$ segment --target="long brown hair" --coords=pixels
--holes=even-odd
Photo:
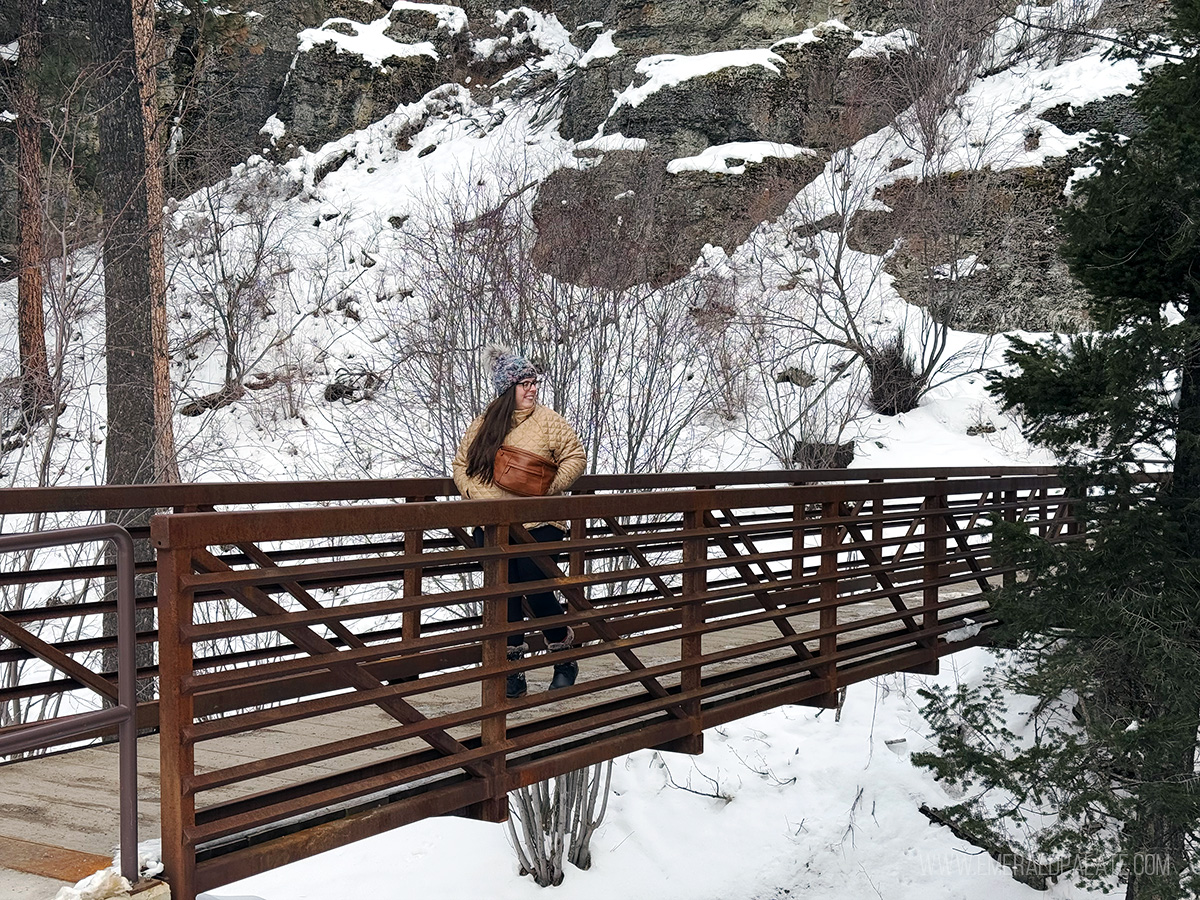
[[[482,423],[467,451],[466,475],[489,484],[493,482],[495,456],[512,426],[513,415],[516,410],[516,386],[512,385],[507,390],[492,401],[484,412]]]

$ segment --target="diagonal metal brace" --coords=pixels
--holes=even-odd
[[[734,567],[752,590],[753,594],[763,608],[768,611],[779,610],[778,605],[766,590],[753,590],[754,585],[761,584],[761,579],[748,564],[734,562]],[[734,561],[740,554],[732,539],[725,535],[720,534],[722,527],[709,510],[704,512],[704,524],[717,530],[714,540],[725,553],[728,560]],[[782,635],[789,637],[797,636],[797,632],[785,615],[780,615],[772,618]],[[791,645],[795,653],[802,659],[814,659],[815,655],[800,641]],[[732,522],[737,523],[730,510],[723,510],[723,514]]]
[[[373,690],[385,687],[385,683],[356,664],[336,661],[336,657],[340,652],[336,646],[318,635],[308,626],[279,624],[273,628],[286,637],[297,647],[314,656],[331,656],[330,671],[351,687],[361,690]],[[287,611],[267,594],[256,587],[231,587],[227,589],[230,595],[250,611],[265,618],[286,615]],[[373,702],[404,725],[427,721],[427,717],[400,697],[382,697]],[[442,729],[436,729],[421,737],[435,749],[447,755],[466,754],[470,750]],[[196,550],[195,561],[197,568],[209,573],[233,571],[231,567],[207,550]],[[477,762],[464,764],[464,768],[472,774],[486,778],[491,775],[486,766]]]
[[[555,588],[563,593],[571,607],[580,612],[591,612],[596,610],[595,606],[588,600],[583,590],[575,585],[565,584],[566,576],[550,556],[534,554],[529,557],[548,580],[559,581]],[[620,640],[620,635],[605,619],[592,619],[590,624],[594,632],[603,640],[613,642]],[[630,671],[638,671],[646,668],[633,651],[626,648],[617,648],[612,651]],[[653,697],[660,699],[668,698],[671,694],[653,676],[639,678],[640,682]],[[524,544],[537,544],[536,540],[523,525],[514,523],[510,525],[510,535],[516,542]],[[673,705],[666,710],[678,719],[690,719],[682,705]]]

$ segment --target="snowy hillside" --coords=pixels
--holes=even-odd
[[[948,331],[931,390],[916,411],[895,417],[875,415],[864,398],[862,360],[840,350],[851,322],[869,344],[903,330],[909,351],[919,360],[939,338],[926,310],[903,303],[884,267],[891,250],[876,255],[855,251],[846,223],[859,211],[886,209],[879,195],[896,182],[962,171],[1028,169],[1076,147],[1087,134],[1066,135],[1038,114],[1120,93],[1138,76],[1135,63],[1106,61],[1100,46],[1057,66],[1026,60],[976,81],[956,105],[943,153],[916,161],[902,123],[885,128],[836,153],[780,217],[731,252],[708,247],[687,276],[664,288],[617,291],[559,282],[539,272],[531,210],[538,183],[557,168],[589,168],[636,143],[610,135],[579,143],[563,139],[540,101],[520,91],[481,107],[462,86],[447,85],[362,130],[280,165],[254,156],[222,183],[169,206],[168,267],[173,369],[178,402],[179,456],[186,480],[406,475],[443,473],[453,442],[480,405],[478,351],[491,340],[505,340],[546,367],[552,404],[579,423],[596,471],[771,466],[787,461],[795,440],[856,440],[856,465],[976,464],[1038,461],[986,396],[982,377],[958,375],[998,359],[1004,340]],[[50,264],[63,366],[63,413],[42,475],[46,433],[2,457],[6,484],[96,481],[103,437],[100,266],[86,250]],[[769,50],[647,61],[645,84],[614,99],[614,112],[671,83],[730,66],[771,66]],[[509,76],[517,82],[578,63],[581,52],[553,20],[530,14],[541,58]],[[729,178],[763,155],[796,155],[804,148],[730,145],[673,164],[675,172],[705,165]],[[976,278],[984,267],[969,257],[943,266],[947,280]],[[15,322],[16,282],[0,285],[6,321]],[[15,368],[16,334],[6,329],[0,351],[8,369]],[[888,42],[859,34],[863,53],[888,53]],[[794,39],[811,43],[839,28],[829,23]],[[789,368],[803,371],[811,386],[778,379]],[[633,437],[647,419],[650,434]]]

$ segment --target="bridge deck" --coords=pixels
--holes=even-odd
[[[119,825],[117,745],[113,743],[0,765],[0,894],[11,900],[48,900],[61,885],[77,880],[104,863],[117,846]],[[203,772],[311,746],[344,734],[374,730],[394,723],[383,711],[371,706],[286,724],[207,743],[197,748],[196,771]],[[139,839],[157,839],[160,829],[159,736],[146,734],[138,742]],[[426,694],[421,710],[431,717],[479,703],[480,686],[475,683]],[[779,632],[773,623],[763,623],[705,635],[703,649],[708,652],[768,639]],[[582,664],[580,680],[620,672],[620,662],[606,655]],[[643,656],[648,667],[678,658],[678,641],[651,647]],[[360,763],[417,745],[410,741],[364,751],[353,761]],[[550,666],[529,670],[528,678],[531,692],[544,690],[552,675]],[[859,618],[891,608],[882,600],[846,611]],[[345,767],[345,758],[335,762],[311,764],[311,772],[335,772]],[[294,774],[260,778],[262,789],[285,784],[294,778]],[[789,617],[798,631],[813,627],[817,614]],[[536,717],[536,710],[513,713],[508,719],[513,725]],[[47,846],[44,854],[18,852],[24,842]],[[763,660],[795,658],[784,649],[762,654]],[[244,784],[236,791],[213,791],[215,802],[245,790]],[[580,697],[573,704],[583,706],[587,698]]]

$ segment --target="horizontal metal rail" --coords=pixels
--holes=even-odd
[[[704,729],[783,703],[833,704],[840,687],[892,670],[934,672],[940,656],[984,639],[990,592],[1020,574],[991,559],[990,523],[1001,517],[1054,541],[1077,539],[1070,503],[1055,477],[1042,469],[997,473],[993,470],[863,473],[821,484],[792,472],[726,479],[710,472],[679,477],[689,490],[598,493],[524,500],[402,503],[176,513],[155,517],[150,530],[159,561],[163,847],[173,895],[188,900],[198,892],[425,816],[455,813],[495,820],[505,817],[508,790],[645,746],[699,753]],[[527,625],[529,645],[540,651],[539,625],[570,625],[577,636],[573,649],[506,660],[508,596],[553,589],[567,602],[563,615]],[[580,662],[581,680],[572,688],[506,700],[505,678],[567,660]],[[568,521],[569,539],[537,545],[523,522]],[[543,577],[515,588],[508,583],[508,560],[531,558]]]
[[[27,488],[0,488],[0,514],[22,514],[94,510],[183,508],[386,500],[421,497],[435,498],[457,496],[457,489],[449,477],[435,478],[378,479],[355,480],[83,486]],[[1055,475],[1054,467],[986,467],[879,469],[802,469],[626,475],[586,475],[574,484],[574,493],[654,490],[755,485],[925,479],[943,477],[1004,477],[1016,475]]]
[[[108,682],[94,677],[52,646],[0,614],[0,631],[7,640],[25,648],[51,666],[61,669],[81,686],[95,688],[107,699],[117,701],[111,708],[82,712],[42,722],[15,724],[0,729],[0,756],[15,755],[72,740],[115,726],[119,732],[120,864],[122,875],[132,883],[139,881],[137,822],[137,759],[134,570],[134,548],[132,539],[126,529],[114,524],[100,524],[91,526],[21,535],[0,536],[0,554],[108,540],[114,545],[116,560],[118,643],[118,673],[115,698]]]

